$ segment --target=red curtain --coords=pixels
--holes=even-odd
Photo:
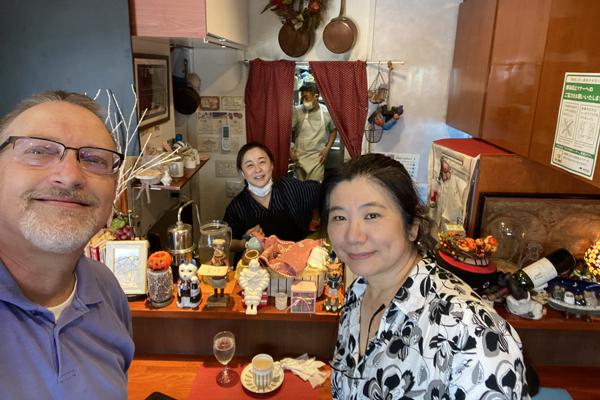
[[[273,177],[280,177],[287,174],[291,136],[291,125],[293,102],[293,91],[295,62],[283,60],[277,61],[267,61],[256,59],[249,62],[249,74],[245,90],[246,124],[247,140],[263,143],[273,152],[275,159]]]
[[[321,94],[326,102],[330,114],[345,146],[353,159],[361,155],[361,146],[368,110],[366,61],[318,61],[309,63],[309,67],[315,78]]]

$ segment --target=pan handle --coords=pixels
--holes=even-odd
[[[338,18],[343,16],[345,13],[345,5],[346,1],[345,0],[341,0],[340,10],[340,14],[339,14]]]

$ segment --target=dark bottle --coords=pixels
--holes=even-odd
[[[542,286],[549,281],[559,275],[575,267],[576,259],[568,250],[562,248],[552,252],[545,257],[525,267],[513,274],[515,280],[522,289],[530,290]]]

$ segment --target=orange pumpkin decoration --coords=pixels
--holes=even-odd
[[[164,270],[170,267],[172,263],[172,257],[169,252],[163,251],[158,251],[151,254],[148,260],[147,264],[150,269],[157,271]]]

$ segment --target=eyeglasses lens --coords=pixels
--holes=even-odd
[[[14,150],[19,161],[27,165],[35,167],[45,167],[53,164],[61,159],[66,148],[65,146],[57,142],[41,139],[25,137],[19,137],[14,142]],[[105,149],[90,147],[82,147],[78,149],[78,159],[83,169],[96,174],[113,174],[118,168],[120,164],[120,159],[119,155],[109,150]]]

